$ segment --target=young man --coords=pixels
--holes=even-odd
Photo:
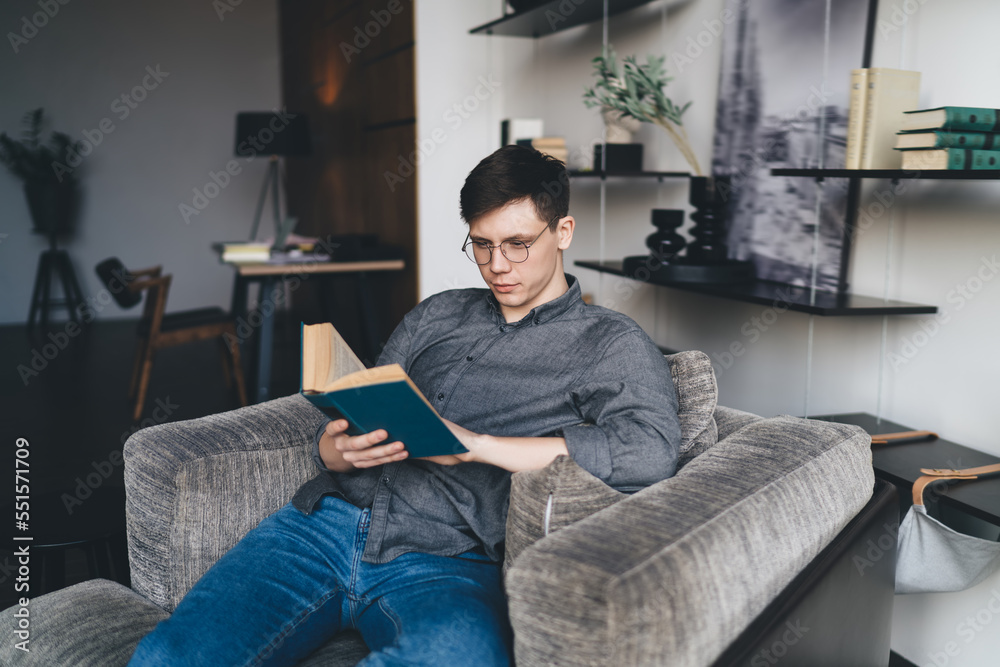
[[[470,452],[456,456],[409,459],[403,442],[387,442],[384,430],[350,438],[343,420],[330,421],[318,431],[313,456],[322,472],[300,489],[290,504],[262,522],[203,576],[166,621],[139,644],[133,665],[293,665],[342,629],[357,628],[372,652],[363,665],[506,665],[513,659],[500,570],[511,472],[543,468],[560,455],[570,455],[580,466],[614,488],[632,492],[674,474],[680,438],[676,395],[665,358],[639,326],[625,315],[583,303],[578,282],[563,272],[562,252],[570,246],[576,221],[568,213],[568,181],[563,164],[530,148],[507,145],[482,161],[469,175],[461,193],[461,212],[470,229],[463,250],[478,267],[489,289],[454,290],[431,296],[406,315],[380,355],[379,364],[400,363]]]

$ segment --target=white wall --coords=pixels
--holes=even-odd
[[[224,171],[233,154],[235,112],[242,110],[271,110],[281,105],[277,7],[275,0],[244,0],[219,16],[211,1],[135,2],[124,0],[78,1],[52,4],[59,9],[43,26],[15,53],[8,36],[0,47],[0,129],[18,137],[24,112],[43,106],[53,128],[80,139],[107,117],[114,126],[79,166],[85,200],[78,230],[68,245],[85,298],[97,295],[101,288],[93,267],[107,256],[117,255],[131,268],[159,264],[175,276],[167,305],[170,310],[228,304],[233,278],[231,268],[221,266],[209,247],[213,241],[247,238],[266,165],[264,159],[240,163],[241,172],[187,225],[178,205],[192,203],[193,190],[210,182],[210,172]],[[0,174],[0,199],[4,205],[0,244],[0,323],[26,322],[38,255],[48,245],[44,237],[30,233],[31,224],[20,183],[3,170]],[[23,20],[40,12],[38,0],[14,0],[0,4],[1,33],[22,33]],[[115,100],[143,82],[148,65],[169,74],[124,119]],[[112,304],[101,308],[100,317],[135,317]],[[64,309],[55,317],[65,319]]]
[[[916,428],[929,428],[973,448],[1000,455],[997,377],[1000,372],[1000,281],[991,262],[1000,249],[1000,183],[927,181],[906,183],[891,207],[859,236],[849,278],[855,293],[881,297],[888,279],[887,298],[938,305],[938,317],[893,317],[886,320],[886,358],[881,357],[882,318],[825,318],[785,312],[753,339],[742,332],[744,324],[769,315],[765,308],[639,284],[572,266],[572,260],[643,254],[651,207],[685,207],[686,182],[617,182],[608,186],[605,229],[601,230],[599,185],[574,180],[571,210],[580,224],[566,264],[601,304],[611,305],[635,318],[659,344],[676,349],[700,349],[716,358],[721,403],[765,415],[868,411]],[[603,131],[596,111],[583,107],[580,94],[592,81],[590,59],[600,53],[601,25],[583,26],[538,40],[468,35],[468,29],[501,15],[498,0],[456,3],[423,0],[417,4],[418,137],[427,140],[436,127],[447,128],[447,140],[425,159],[418,191],[421,250],[421,297],[455,286],[481,285],[477,270],[457,251],[465,232],[458,215],[458,194],[467,171],[499,145],[498,124],[504,117],[537,116],[545,119],[547,134],[565,136],[571,149],[586,152]],[[1000,106],[1000,64],[990,48],[1000,17],[1000,6],[990,0],[922,1],[882,0],[873,65],[922,71],[921,105]],[[993,665],[1000,648],[1000,616],[989,611],[990,597],[1000,592],[1000,575],[969,591],[947,595],[898,597],[893,648],[918,665]],[[725,8],[724,0],[654,2],[610,21],[610,41],[619,54],[666,54],[681,53]],[[674,77],[669,89],[675,100],[693,99],[688,131],[703,167],[709,163],[720,60],[719,40],[714,40]],[[682,159],[661,131],[646,125],[636,136],[646,147],[646,169],[685,169]],[[444,118],[448,108],[475,93],[478,78],[491,76],[503,85],[453,130]],[[884,194],[889,182],[869,181],[861,205],[866,210]],[[975,632],[960,624],[986,609],[992,623]],[[724,354],[737,341],[748,351],[728,364]],[[811,369],[808,356],[810,319],[813,331]]]

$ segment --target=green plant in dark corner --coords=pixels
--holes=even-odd
[[[8,168],[14,176],[23,182],[29,208],[36,230],[45,233],[64,232],[69,230],[74,216],[77,198],[77,179],[75,171],[66,167],[72,157],[79,159],[77,152],[82,142],[74,141],[65,133],[53,132],[47,143],[43,143],[44,112],[41,107],[25,114],[23,123],[25,127],[20,141],[11,138],[5,133],[0,133],[0,162]]]
[[[599,107],[605,111],[616,111],[626,117],[658,125],[666,130],[696,175],[702,174],[698,161],[690,145],[686,131],[682,123],[682,115],[692,105],[690,101],[682,106],[676,106],[663,92],[670,79],[663,70],[664,57],[648,56],[646,64],[639,65],[634,55],[623,59],[622,73],[619,75],[615,52],[609,48],[606,53],[593,59],[594,75],[597,80],[594,86],[586,90],[583,96],[584,104],[588,107]]]

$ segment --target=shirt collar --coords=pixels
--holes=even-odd
[[[517,322],[508,323],[510,327],[529,323],[533,321],[537,324],[550,321],[558,317],[575,306],[583,305],[581,288],[578,279],[572,274],[564,273],[568,286],[567,291],[558,297],[534,308],[523,318]],[[496,321],[504,324],[504,319],[500,306],[491,291],[487,287],[486,294],[486,299]]]

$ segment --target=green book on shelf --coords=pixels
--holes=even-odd
[[[913,150],[903,151],[903,160],[902,169],[907,170],[1000,170],[1000,151],[950,148],[927,150]]]
[[[300,381],[300,393],[315,406],[332,419],[345,418],[349,423],[348,434],[359,435],[383,428],[389,434],[384,444],[399,441],[404,444],[410,458],[464,453],[468,451],[454,435],[400,365],[394,364],[367,369],[330,323],[306,325],[301,324],[302,358]]]
[[[939,129],[953,131],[967,131],[1000,132],[1000,109],[966,107],[947,106],[923,110],[905,111],[901,130],[905,131]]]
[[[1000,133],[982,132],[953,132],[937,130],[928,132],[901,132],[897,134],[895,149],[900,150],[928,149],[941,148],[962,148],[986,150],[1000,150]]]

